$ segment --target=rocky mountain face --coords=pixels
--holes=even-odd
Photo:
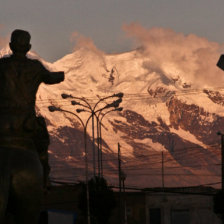
[[[76,109],[84,108],[79,105],[73,106],[69,99],[61,99],[61,93],[71,94],[76,97],[84,97],[93,107],[101,98],[120,92],[125,93],[121,105],[124,111],[108,113],[102,121],[102,154],[103,174],[111,184],[118,185],[118,174],[117,145],[119,141],[121,147],[122,169],[126,176],[126,186],[139,188],[146,187],[161,187],[163,178],[166,187],[203,185],[210,184],[215,187],[220,187],[221,176],[220,145],[220,137],[216,133],[224,129],[224,96],[221,89],[213,86],[194,86],[193,80],[186,81],[185,77],[177,76],[173,67],[149,69],[145,66],[148,62],[149,58],[144,58],[138,50],[121,54],[108,55],[88,49],[82,48],[52,64],[40,59],[49,69],[65,71],[65,82],[54,86],[41,85],[37,95],[37,103],[36,107],[37,113],[45,117],[51,137],[51,143],[49,150],[52,180],[68,182],[77,182],[85,178],[85,158],[83,128],[77,117],[66,112],[49,112],[48,106],[53,105],[76,114],[85,122],[91,114],[85,113],[77,113]],[[96,122],[94,140],[92,136],[91,121],[87,127],[87,141],[89,176],[93,176],[93,139],[95,144],[96,153],[95,157],[96,175],[98,169]],[[98,104],[100,108],[111,102],[116,98],[110,98],[104,102]]]

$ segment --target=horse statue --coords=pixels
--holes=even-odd
[[[6,223],[8,213],[13,214],[15,224],[37,224],[39,217],[43,192],[44,179],[43,170],[47,160],[46,155],[49,138],[44,119],[36,116],[35,108],[36,94],[40,83],[51,84],[61,83],[64,79],[64,72],[50,72],[37,60],[27,58],[26,55],[31,48],[30,40],[31,38],[29,32],[17,29],[12,32],[11,36],[11,40],[9,44],[12,54],[8,57],[4,57],[0,59],[0,224]],[[45,166],[45,169],[49,171],[49,167]]]

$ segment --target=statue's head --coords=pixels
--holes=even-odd
[[[31,49],[31,46],[30,41],[31,37],[29,33],[29,32],[22,30],[17,29],[13,31],[11,35],[11,42],[9,43],[10,47],[11,51],[12,49],[13,54],[22,55],[20,56],[25,56],[27,52]]]

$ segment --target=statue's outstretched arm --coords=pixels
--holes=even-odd
[[[46,84],[56,84],[61,82],[64,81],[64,72],[60,71],[61,72],[48,72],[48,73],[44,75],[44,79],[43,82]]]

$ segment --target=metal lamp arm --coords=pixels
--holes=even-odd
[[[95,105],[93,109],[94,111],[95,109],[99,103],[109,98],[116,97],[116,95],[114,94],[103,98],[101,98],[99,100]]]
[[[73,102],[72,100],[71,103],[73,106],[76,106],[77,105],[85,108],[89,110],[85,110],[86,112],[88,112],[86,111],[91,112],[92,109],[87,105],[81,104],[83,103],[79,103],[75,104],[75,102],[73,105],[72,101]]]
[[[75,97],[70,94],[70,95],[65,94],[61,94],[62,98],[67,99],[65,98],[70,98],[79,100],[83,101],[86,105],[85,107],[90,109],[91,111],[92,109],[92,108],[90,104],[88,102],[84,97]],[[82,106],[84,106],[83,104]]]
[[[70,111],[62,109],[59,110],[73,115],[79,120],[83,127],[84,128],[85,128],[85,124],[84,123],[78,115]]]

